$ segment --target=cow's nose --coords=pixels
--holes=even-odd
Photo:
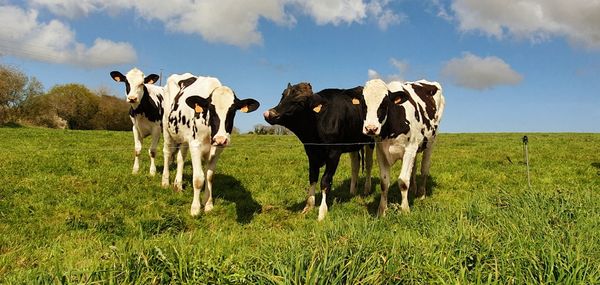
[[[369,125],[365,126],[365,133],[371,135],[377,134],[376,133],[378,129],[378,127],[373,125]]]
[[[265,119],[269,119],[270,117],[270,111],[268,110],[264,112],[263,115]]]
[[[137,100],[137,98],[129,98],[127,99],[129,103],[135,103]]]
[[[226,146],[228,143],[228,139],[226,137],[222,136],[217,136],[213,138],[213,145],[216,146]]]

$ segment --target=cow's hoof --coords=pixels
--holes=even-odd
[[[377,216],[380,217],[385,217],[387,208],[387,206],[383,206],[379,205],[381,206],[378,208]]]
[[[174,183],[174,191],[177,192],[182,192],[183,190],[182,184],[180,183]]]
[[[139,170],[137,169],[133,169],[132,172],[133,175],[137,175],[139,172]]]
[[[190,213],[191,213],[191,216],[198,216],[200,213],[200,208],[201,210],[200,204],[196,205],[192,205]]]
[[[371,190],[371,183],[369,182],[370,183],[365,183],[364,187],[364,191],[363,192],[365,196],[370,194]]]
[[[153,177],[156,175],[156,170],[150,170],[149,174],[152,178]]]
[[[311,211],[314,207],[314,206],[307,205],[303,208],[302,213],[302,214],[306,214]]]
[[[204,208],[204,212],[207,213],[205,212],[210,212],[214,207],[212,203],[207,203]]]
[[[166,181],[163,180],[161,183],[161,187],[163,188],[167,188],[169,187],[169,183],[168,180]]]
[[[327,215],[328,209],[326,205],[321,205],[319,208],[318,222],[319,221],[323,221]]]
[[[410,207],[407,205],[403,205],[405,204],[401,205],[401,211],[405,213],[410,213]]]

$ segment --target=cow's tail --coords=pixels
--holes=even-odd
[[[361,174],[364,174],[365,164],[364,157],[365,159],[365,154],[364,147],[365,146],[361,147],[358,153],[359,155],[359,162],[361,170]]]

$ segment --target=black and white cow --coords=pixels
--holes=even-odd
[[[220,154],[231,141],[230,135],[232,130],[235,114],[237,110],[247,113],[256,110],[259,106],[259,102],[253,99],[240,100],[230,88],[222,85],[218,79],[210,77],[200,77],[187,73],[180,75],[176,74],[169,77],[167,82],[164,121],[163,129],[164,143],[164,167],[162,179],[162,186],[166,188],[169,184],[169,164],[173,153],[178,147],[180,151],[177,158],[177,174],[174,182],[176,190],[182,190],[181,184],[183,168],[183,162],[188,149],[192,157],[194,197],[191,207],[191,215],[196,217],[200,212],[201,206],[199,195],[206,182],[206,187],[203,204],[205,213],[213,209],[212,192],[212,181],[217,162]]]
[[[367,111],[363,113],[363,133],[376,139],[377,158],[379,162],[382,193],[378,211],[378,215],[384,215],[387,208],[387,197],[390,180],[390,170],[396,161],[402,160],[401,172],[398,179],[398,183],[402,198],[401,207],[403,211],[409,211],[408,196],[408,189],[415,190],[416,171],[415,170],[417,153],[422,152],[421,172],[422,178],[416,197],[421,199],[425,197],[426,182],[431,162],[431,155],[438,128],[445,106],[445,101],[440,83],[421,80],[414,82],[393,82],[386,85],[381,79],[374,79],[366,83],[361,96],[357,98],[364,102]]]
[[[307,212],[315,206],[315,189],[319,174],[319,169],[325,164],[325,170],[321,180],[322,199],[319,209],[318,221],[323,220],[327,213],[326,193],[331,189],[333,178],[337,168],[341,154],[350,152],[351,156],[352,174],[350,190],[352,194],[355,194],[360,161],[358,152],[365,147],[365,164],[367,173],[364,191],[366,193],[370,192],[371,184],[372,152],[372,139],[362,133],[362,118],[360,114],[361,109],[353,101],[353,97],[360,96],[363,87],[358,87],[351,89],[325,89],[315,94],[312,90],[312,86],[308,83],[300,83],[293,86],[289,84],[283,92],[281,99],[278,105],[264,112],[263,116],[268,123],[281,125],[287,128],[297,136],[303,144],[309,163],[309,182],[308,197],[303,213]]]
[[[125,75],[118,71],[109,72],[114,81],[125,83],[127,100],[131,105],[129,113],[133,126],[132,130],[134,138],[135,158],[132,173],[137,174],[139,170],[139,157],[141,153],[143,139],[151,134],[152,141],[149,152],[151,163],[149,172],[152,177],[156,174],[155,158],[157,145],[159,141],[161,133],[161,122],[163,115],[163,87],[153,85],[160,77],[155,74],[151,74],[145,77],[141,70],[134,68]]]

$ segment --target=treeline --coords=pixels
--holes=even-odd
[[[258,124],[254,126],[253,131],[249,132],[251,133],[259,135],[288,135],[293,133],[288,129],[282,126],[278,125],[269,126],[260,124]]]
[[[63,128],[85,130],[131,130],[132,124],[128,116],[129,104],[123,100],[110,95],[108,90],[102,89],[93,91],[80,84],[72,84],[56,85],[46,92],[40,82],[34,77],[29,77],[18,69],[0,64],[0,125],[14,124],[29,125],[52,128]]]

